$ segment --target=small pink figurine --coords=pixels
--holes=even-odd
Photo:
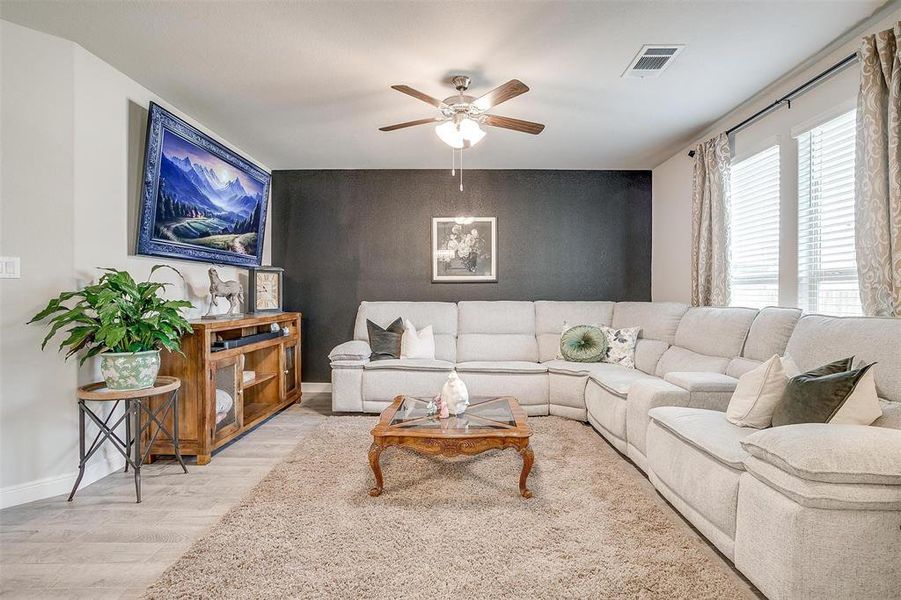
[[[442,399],[439,393],[434,400],[436,405],[438,409],[438,419],[447,419],[449,416],[449,408],[447,404]]]

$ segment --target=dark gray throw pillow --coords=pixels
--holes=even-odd
[[[772,420],[772,427],[803,423],[828,423],[851,395],[859,381],[872,365],[866,365],[857,369],[852,369],[853,356],[817,368],[794,377],[789,380],[780,402],[775,409]]]
[[[396,359],[400,358],[401,350],[401,342],[404,329],[401,317],[397,319],[386,328],[383,328],[367,319],[367,327],[370,346],[372,353],[370,359],[372,361],[388,359]]]

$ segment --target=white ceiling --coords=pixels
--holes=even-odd
[[[531,87],[531,91],[493,110],[497,114],[546,123],[547,129],[538,136],[491,128],[484,142],[465,154],[466,166],[474,168],[648,169],[724,114],[806,59],[881,6],[883,0],[692,2],[204,2],[2,1],[1,18],[75,41],[274,169],[363,168],[441,168],[449,166],[450,152],[427,125],[383,134],[377,127],[432,115],[436,109],[388,88],[401,82],[443,99],[454,91],[445,81],[455,72],[472,75],[474,96],[516,77]],[[685,49],[659,79],[623,79],[619,76],[644,43],[687,44]]]

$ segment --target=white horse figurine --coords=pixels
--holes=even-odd
[[[221,297],[226,299],[229,303],[229,309],[226,315],[231,316],[239,314],[240,306],[244,299],[243,289],[240,283],[236,280],[222,281],[215,268],[211,267],[208,271],[210,280],[210,286],[209,290],[211,297],[211,304],[206,316],[210,316],[214,307],[218,307],[217,298]]]

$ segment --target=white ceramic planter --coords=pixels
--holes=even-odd
[[[108,388],[114,390],[129,390],[153,387],[160,368],[160,355],[158,350],[147,351],[131,353],[113,353],[109,352],[101,354],[101,373],[104,378]]]

